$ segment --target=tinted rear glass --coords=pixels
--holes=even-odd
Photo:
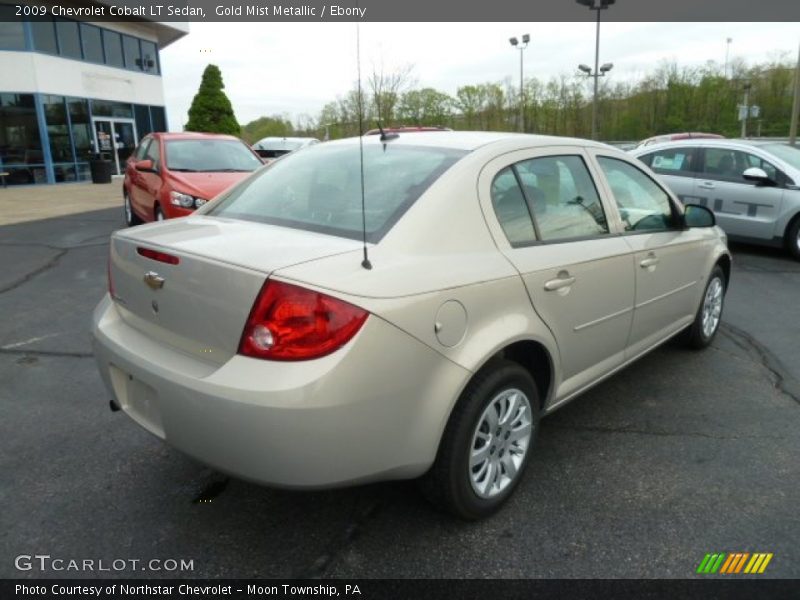
[[[321,144],[290,154],[244,184],[236,187],[205,214],[263,222],[357,239],[362,237],[362,202],[359,145],[333,145]],[[364,144],[364,194],[367,240],[376,243],[436,179],[467,152],[461,150],[381,144]]]
[[[203,139],[188,140],[167,140],[166,145],[166,154],[167,168],[173,171],[194,172],[251,172],[264,165],[243,142],[235,140]]]

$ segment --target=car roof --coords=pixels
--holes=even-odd
[[[282,142],[286,141],[295,142],[318,141],[317,138],[311,137],[303,137],[295,136],[297,137],[287,136],[269,136],[261,139],[255,143],[274,142]]]
[[[173,140],[180,139],[184,140],[199,139],[224,139],[241,141],[236,137],[231,135],[195,132],[155,132],[151,135],[157,136],[165,140]]]
[[[364,144],[383,144],[448,148],[470,151],[492,144],[502,144],[508,147],[509,152],[517,147],[522,148],[572,145],[581,146],[589,146],[601,148],[612,148],[605,144],[584,139],[541,135],[501,132],[447,131],[423,132],[416,131],[411,135],[406,135],[399,133],[397,137],[384,142],[380,140],[379,136],[370,135],[362,138],[355,137],[326,142],[326,145],[333,145],[356,144],[362,139]]]
[[[662,149],[686,147],[724,147],[734,149],[740,148],[741,149],[759,147],[770,144],[781,143],[781,141],[773,140],[755,140],[724,138],[720,139],[714,138],[692,138],[694,139],[675,140],[653,144],[636,148],[632,153],[637,155],[646,154]]]

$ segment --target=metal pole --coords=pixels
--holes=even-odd
[[[521,132],[525,132],[524,113],[524,91],[523,68],[523,63],[524,47],[520,47],[520,123],[519,127]]]
[[[727,80],[728,74],[728,70],[729,54],[730,44],[732,40],[732,38],[727,38],[726,41],[726,52],[725,59],[724,78],[726,78]]]
[[[600,24],[600,8],[596,9],[597,14],[596,25],[596,40],[595,63],[593,76],[594,78],[594,88],[592,108],[592,139],[596,140],[598,135],[597,128],[597,114],[598,92],[599,70],[599,46]]]
[[[747,122],[749,111],[749,96],[750,84],[746,84],[744,88],[744,118],[742,119],[741,138],[745,139],[747,135]]]
[[[800,113],[800,48],[798,54],[798,59],[795,71],[794,82],[793,105],[790,126],[789,142],[793,147],[796,143],[796,139],[798,124],[798,113]]]

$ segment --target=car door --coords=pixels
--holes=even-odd
[[[631,322],[634,296],[634,277],[631,250],[624,240],[614,234],[616,222],[609,222],[582,147],[565,147],[513,152],[491,161],[481,174],[480,188],[483,209],[500,249],[522,276],[534,309],[554,335],[560,356],[560,378],[555,383],[555,398],[557,402],[576,392],[622,363]]]
[[[160,143],[159,139],[154,137],[146,149],[143,159],[152,161],[153,165],[153,169],[148,171],[144,170],[137,170],[138,176],[132,189],[135,189],[135,204],[137,212],[141,215],[146,216],[147,220],[154,220],[154,207],[158,198],[162,183],[161,173],[160,148]]]
[[[604,177],[604,183],[614,200],[623,223],[624,232],[622,237],[634,252],[636,291],[632,326],[628,342],[627,358],[635,357],[693,321],[706,276],[708,233],[698,229],[685,229],[682,224],[681,211],[664,188],[635,163],[596,150],[595,157]]]
[[[742,177],[742,173],[748,168],[756,165],[776,177],[777,169],[753,154],[721,146],[706,146],[703,153],[701,172],[696,180],[694,194],[698,199],[697,203],[707,206],[714,212],[718,223],[729,235],[738,237],[770,240],[774,237],[775,225],[780,215],[783,191],[779,186],[766,186],[747,181]]]
[[[694,146],[679,146],[660,149],[638,157],[642,162],[650,167],[676,196],[684,203],[692,203],[695,186],[695,179],[700,160],[700,149]]]

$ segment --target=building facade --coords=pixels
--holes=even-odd
[[[99,152],[112,160],[114,173],[119,173],[141,137],[153,131],[167,131],[167,122],[159,56],[159,50],[188,33],[188,23],[117,22],[105,23],[82,22],[56,17],[26,22],[14,19],[12,6],[0,5],[0,157],[0,170],[7,185],[33,184],[84,181],[90,179],[89,160]]]

